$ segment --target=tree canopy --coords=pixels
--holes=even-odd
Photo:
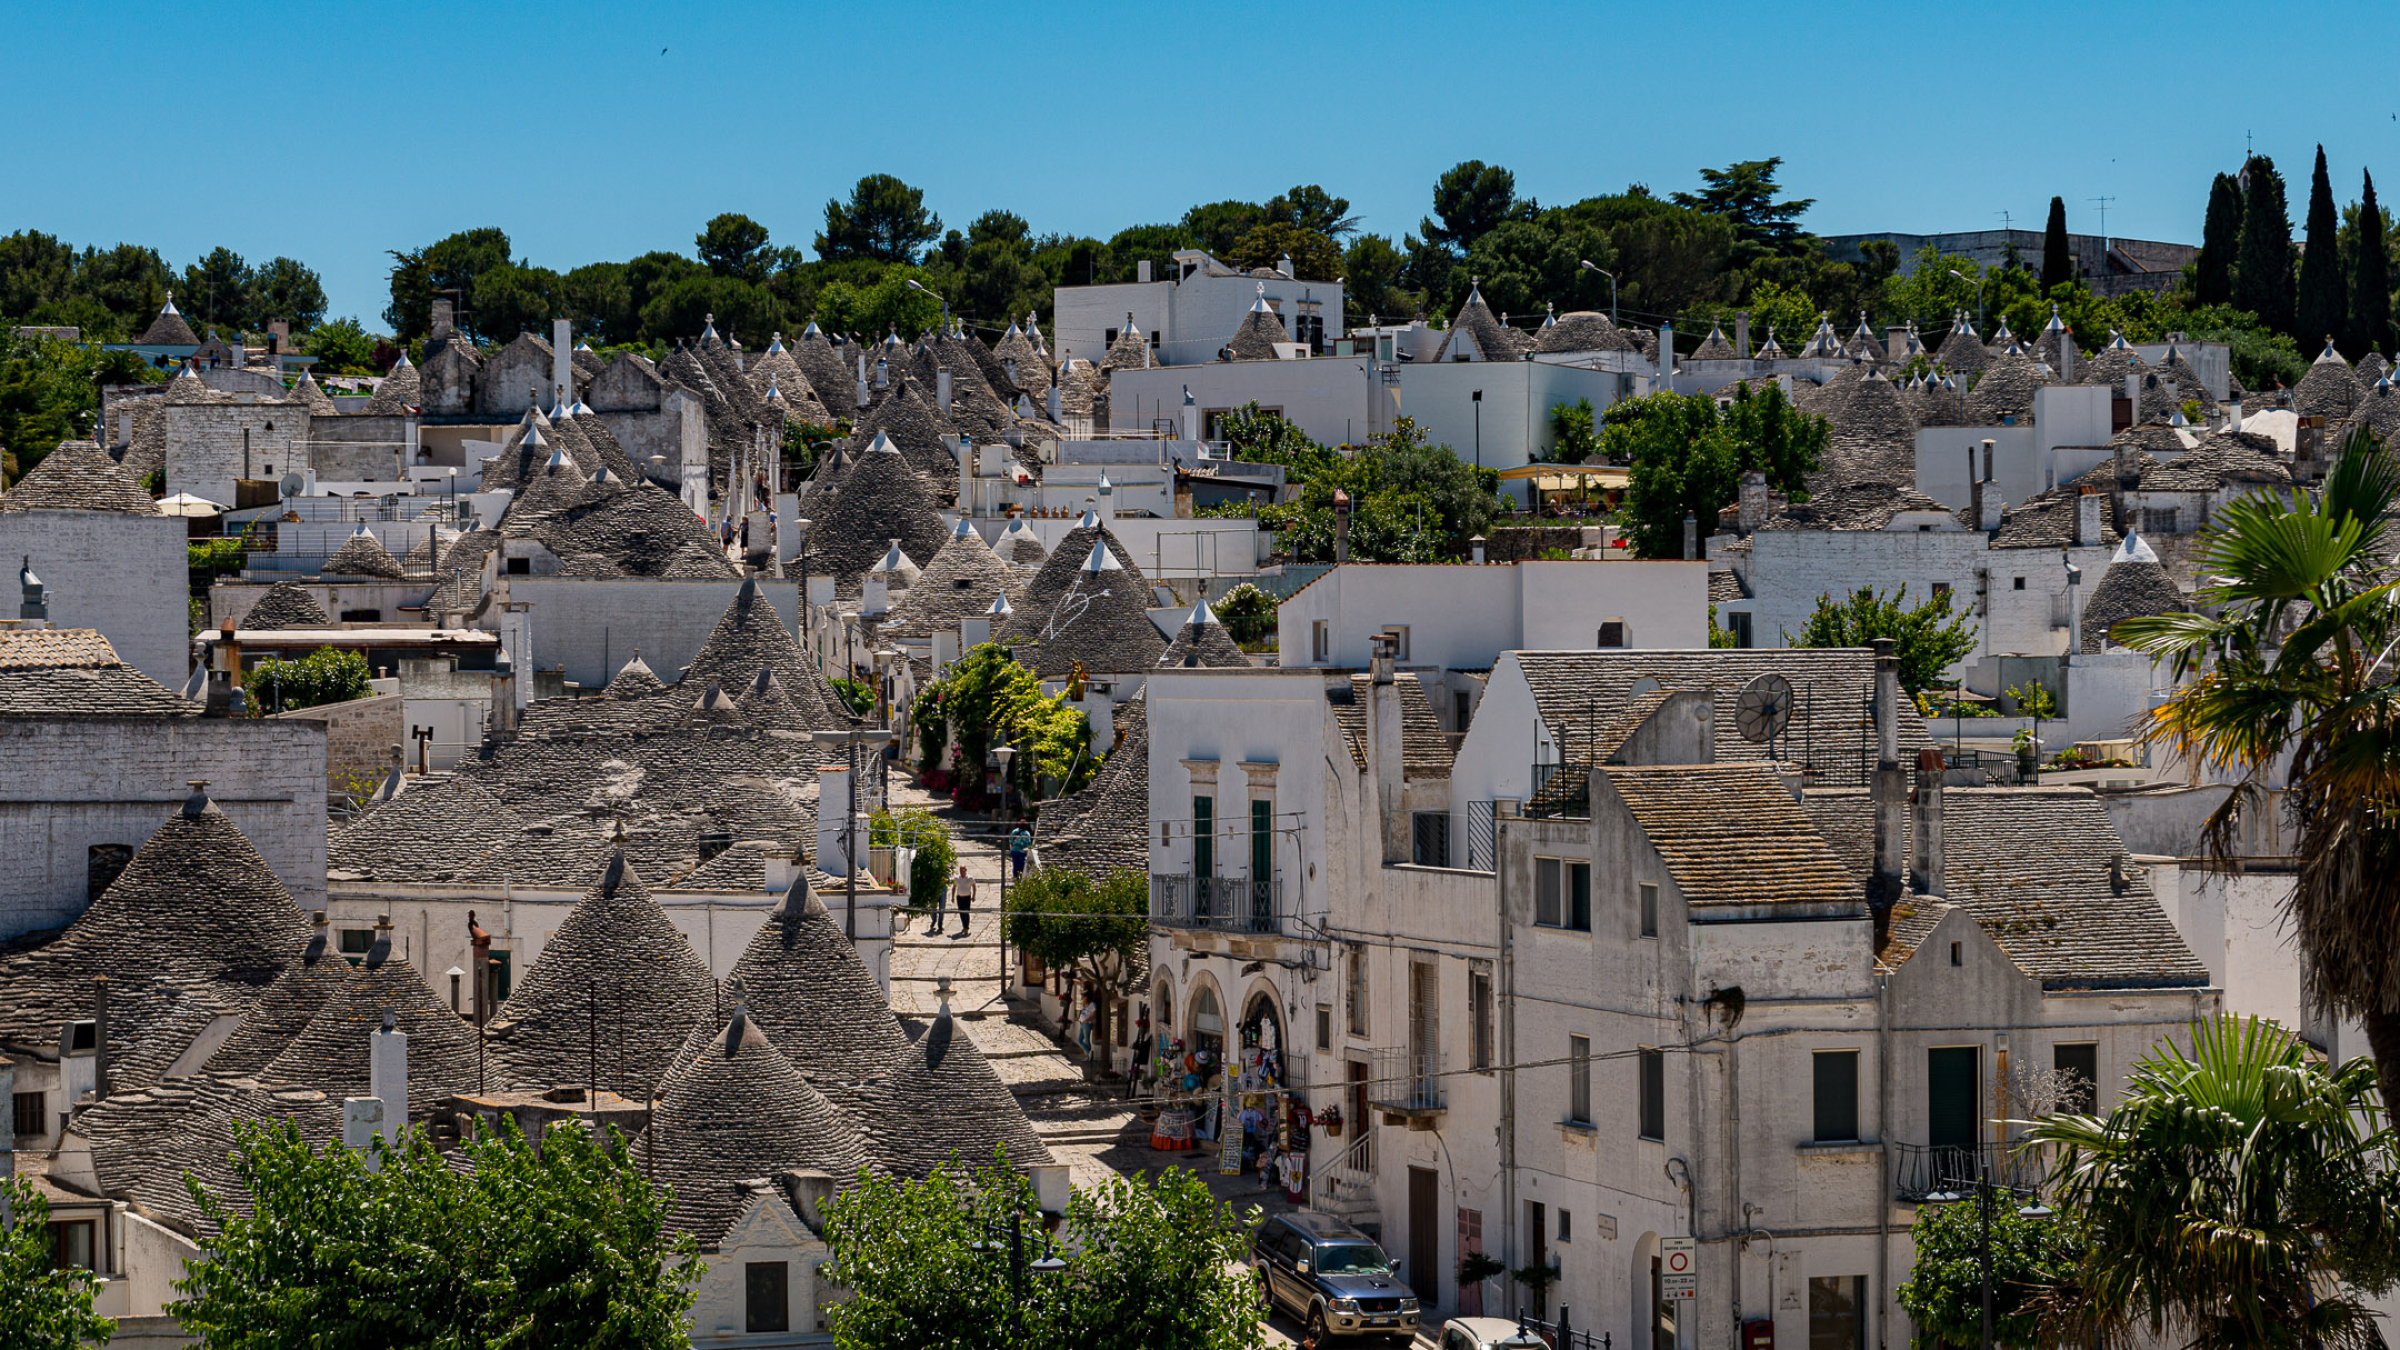
[[[29,1176],[0,1176],[0,1267],[0,1350],[74,1350],[86,1344],[105,1344],[115,1332],[115,1322],[92,1311],[99,1278],[90,1269],[57,1265],[45,1197]]]
[[[1906,586],[1886,593],[1865,586],[1842,596],[1822,595],[1799,634],[1784,634],[1788,645],[1805,648],[1853,648],[1870,646],[1878,639],[1894,640],[1900,685],[1911,695],[1942,685],[1945,673],[1974,650],[1977,627],[1968,613],[1954,610],[1951,596],[1945,593],[1908,605]]]
[[[889,174],[870,174],[857,181],[847,201],[829,198],[824,209],[825,227],[815,238],[816,251],[827,260],[863,259],[888,263],[915,263],[924,247],[941,236],[941,220],[924,206],[922,191]]]
[[[1830,435],[1826,420],[1794,409],[1777,384],[1755,391],[1742,383],[1725,409],[1708,395],[1654,394],[1622,402],[1607,408],[1598,447],[1612,462],[1631,466],[1622,514],[1635,551],[1644,558],[1681,558],[1685,517],[1695,517],[1702,540],[1716,531],[1718,513],[1737,499],[1743,473],[1763,471],[1772,490],[1804,496],[1806,475],[1816,469]]]

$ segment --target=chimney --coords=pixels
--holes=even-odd
[[[946,418],[951,412],[954,386],[952,373],[946,369],[938,369],[936,373],[936,387],[937,407]]]
[[[1046,410],[1048,420],[1055,424],[1063,424],[1062,411],[1062,396],[1060,386],[1054,381],[1046,392]]]
[[[1988,533],[2000,529],[2006,502],[1996,485],[1988,477],[1973,484],[1973,505],[1977,529]]]
[[[835,1190],[835,1180],[829,1173],[814,1169],[787,1169],[778,1175],[791,1205],[811,1230],[822,1231],[824,1206],[831,1200]]]
[[[20,620],[23,624],[46,627],[49,616],[46,586],[31,569],[29,555],[24,555],[19,577],[21,592]]]
[[[1906,775],[1898,761],[1898,708],[1900,692],[1894,639],[1874,639],[1876,673],[1875,678],[1874,715],[1878,755],[1872,787],[1875,850],[1874,875],[1869,890],[1871,903],[1888,904],[1899,894],[1903,880],[1908,789]]]
[[[1767,483],[1763,472],[1753,470],[1743,473],[1738,489],[1737,531],[1746,538],[1759,528],[1768,512],[1769,502]]]
[[[2067,607],[2069,623],[2069,641],[2066,654],[2070,663],[2081,653],[2083,642],[2082,638],[2081,619],[2083,604],[2080,595],[2082,568],[2070,562],[2065,565],[2067,585]]]
[[[1335,518],[1334,560],[1337,565],[1348,562],[1351,500],[1345,489],[1337,488],[1334,494],[1333,506]]]
[[[873,368],[873,386],[877,389],[883,389],[889,386],[891,372],[888,358],[879,356]]]
[[[504,645],[495,657],[491,681],[491,695],[488,719],[489,728],[494,735],[506,736],[514,728],[516,705],[513,663]]]
[[[397,1133],[408,1117],[407,1034],[397,1029],[395,1013],[386,1011],[381,1028],[371,1034],[370,1095],[382,1103],[382,1120],[376,1133],[388,1143],[395,1142]],[[388,916],[380,916],[377,927],[388,935]]]
[[[2135,459],[2135,447],[2129,444],[2120,444],[2113,447],[2114,480],[2119,490],[2130,489],[2138,485],[2139,471]]]
[[[553,323],[552,345],[553,349],[553,383],[562,403],[572,405],[574,401],[575,374],[572,358],[573,341],[571,320],[557,317]]]
[[[862,351],[856,358],[856,376],[855,403],[862,411],[870,401],[871,397],[869,386],[865,356]]]
[[[1153,280],[1153,265],[1151,260],[1145,259],[1137,262],[1137,284],[1150,284]]]
[[[2125,389],[2126,397],[2131,405],[2131,423],[2136,426],[2142,421],[2141,412],[2141,378],[2138,372],[2129,370],[2125,378]]]
[[[2227,421],[2227,429],[2237,432],[2242,431],[2243,411],[2243,404],[2240,398],[2231,398],[2223,405]]]
[[[1184,440],[1196,442],[1200,440],[1200,415],[1193,396],[1187,385],[1183,386],[1181,410],[1181,436]]]
[[[1671,323],[1662,322],[1658,329],[1658,355],[1657,364],[1658,386],[1656,392],[1667,392],[1672,390],[1671,379],[1675,360],[1672,353],[1673,331]]]
[[[1984,438],[1981,443],[1982,454],[1980,480],[1989,482],[1994,478],[1994,463],[1995,443],[1992,438]]]
[[[817,856],[819,869],[831,875],[847,875],[850,840],[845,839],[844,823],[851,811],[850,777],[847,764],[828,764],[819,767],[820,789],[817,816]]]
[[[1744,359],[1749,359],[1753,353],[1750,334],[1750,316],[1747,310],[1737,311],[1735,318],[1735,342],[1737,355]]]
[[[1914,808],[1915,846],[1911,870],[1911,887],[1919,894],[1938,897],[1946,894],[1944,879],[1943,804],[1944,757],[1939,749],[1929,746],[1918,751]]]
[[[1887,324],[1884,340],[1884,345],[1887,361],[1897,365],[1905,359],[1909,334],[1908,324]]]
[[[95,1028],[94,1041],[94,1084],[91,1095],[95,1102],[105,1099],[109,1092],[109,1050],[108,1043],[110,1028],[108,1001],[109,978],[105,975],[93,976],[93,1001]]]
[[[343,1103],[342,1140],[344,1146],[367,1155],[369,1170],[380,1170],[373,1151],[373,1140],[386,1135],[385,1104],[377,1097],[346,1098]]]
[[[2061,368],[2057,373],[2060,382],[2064,384],[2074,384],[2080,363],[2080,354],[2071,331],[2061,333],[2060,350],[2060,360]]]
[[[1487,540],[1485,536],[1479,534],[1470,538],[1471,560],[1475,565],[1483,565],[1486,561],[1486,550]]]
[[[1700,541],[1699,526],[1696,516],[1687,513],[1683,525],[1682,555],[1683,560],[1696,560],[1700,555]]]
[[[1403,722],[1394,668],[1397,639],[1390,633],[1377,633],[1370,637],[1370,672],[1367,715],[1370,768],[1375,778],[1385,864],[1410,862],[1409,819],[1404,800]]]
[[[2085,484],[2076,500],[2075,540],[2078,547],[2097,547],[2103,543],[2102,509],[2106,501],[2098,492],[2095,485]]]
[[[427,340],[428,344],[448,340],[454,335],[454,301],[445,297],[432,298]]]

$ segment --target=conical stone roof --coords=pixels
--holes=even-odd
[[[876,1114],[878,1153],[893,1173],[923,1177],[945,1164],[968,1165],[991,1161],[996,1148],[1005,1148],[1009,1164],[1018,1169],[1051,1162],[1051,1155],[1019,1105],[945,1006],[904,1051],[883,1092],[884,1109]]]
[[[1156,666],[1168,646],[1147,614],[1151,599],[1143,573],[1117,559],[1112,535],[1094,542],[1072,580],[1046,604],[1038,620],[1021,611],[1009,626],[1004,640],[1018,648],[1016,657],[1046,679],[1069,676],[1078,665],[1091,674],[1131,674]],[[1071,554],[1063,546],[1035,579],[1037,585]]]
[[[1227,347],[1232,358],[1238,360],[1271,360],[1276,358],[1275,344],[1290,342],[1290,337],[1279,316],[1268,306],[1262,282],[1259,289],[1259,296],[1250,308]]]
[[[2365,396],[2366,389],[2330,340],[2324,350],[2292,390],[2292,408],[2302,416],[2322,416],[2330,426],[2348,418]]]
[[[335,1100],[368,1095],[371,1089],[371,1038],[389,1014],[408,1039],[408,1101],[411,1118],[421,1118],[444,1096],[477,1089],[477,1048],[472,1029],[436,995],[411,965],[394,952],[389,926],[378,926],[372,946],[358,965],[348,969],[339,985],[289,1045],[258,1072],[262,1084],[315,1089]],[[501,1076],[496,1070],[489,1075],[495,1086]]]
[[[886,636],[916,637],[955,628],[960,621],[981,616],[988,608],[994,595],[1006,594],[1013,605],[1023,597],[1025,573],[1004,563],[964,520],[932,560],[899,598],[879,631]]]
[[[738,988],[754,1019],[799,1070],[824,1091],[846,1101],[863,1099],[858,1090],[881,1082],[898,1063],[908,1044],[887,997],[846,936],[843,927],[803,882],[796,885],[754,937],[727,977],[728,990]]]
[[[2183,612],[2189,605],[2154,553],[2138,536],[2129,536],[2121,543],[2081,615],[2082,653],[2099,654],[2113,644],[2112,633],[2114,626],[2125,619]]]
[[[835,575],[844,594],[855,596],[859,578],[881,560],[895,535],[912,559],[929,560],[938,553],[948,535],[926,482],[886,438],[855,455],[830,489],[830,502],[820,495],[810,508],[818,519],[808,540],[811,571]]]
[[[285,629],[317,629],[331,626],[332,620],[307,591],[295,583],[286,581],[271,586],[239,621],[240,629],[270,631]]]
[[[201,341],[174,305],[170,291],[161,310],[136,341],[138,346],[199,346]]]
[[[1114,534],[1096,523],[1082,524],[1065,534],[1043,560],[1025,587],[1022,599],[1012,601],[1018,621],[1040,621],[1059,598],[1073,588],[1095,543],[1105,540],[1121,566],[1139,576],[1139,569],[1133,558]]]
[[[761,669],[773,670],[794,703],[818,730],[841,726],[825,701],[823,678],[752,576],[745,578],[732,601],[681,677],[681,686],[697,692],[712,684],[737,689],[748,685]]]
[[[421,373],[403,352],[395,365],[380,381],[364,410],[369,415],[397,416],[422,403]]]
[[[1204,601],[1197,604],[1160,659],[1160,666],[1170,668],[1186,666],[1211,667],[1244,667],[1251,663]]]
[[[595,1042],[603,1048],[597,1059],[600,1087],[637,1100],[647,1100],[691,1030],[713,1014],[717,986],[705,962],[660,907],[619,850],[562,923],[488,1028],[492,1049],[518,1085],[538,1090],[590,1080]]]
[[[139,516],[157,515],[155,503],[138,481],[94,442],[82,439],[61,442],[4,493],[0,493],[0,514],[38,509],[111,512]]]
[[[240,1076],[255,1076],[299,1035],[341,985],[349,964],[329,949],[329,933],[322,910],[313,914],[314,927],[297,963],[284,971],[264,992],[233,1033],[202,1065],[204,1072]]]
[[[405,577],[402,568],[371,530],[362,524],[323,565],[320,574],[331,576],[366,577],[397,580]]]
[[[817,396],[834,419],[854,418],[858,411],[855,398],[856,372],[812,320],[799,338],[789,348],[795,362],[808,377]]]
[[[858,421],[848,449],[862,458],[881,434],[924,479],[929,495],[940,502],[955,498],[958,485],[958,463],[952,449],[957,433],[935,410],[930,394],[903,370],[896,373],[889,393],[874,409]]]

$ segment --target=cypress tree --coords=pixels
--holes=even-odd
[[[2269,328],[2288,335],[2294,333],[2294,281],[2291,233],[2284,182],[2269,156],[2254,156],[2245,167],[2246,184],[2231,303],[2256,315]]]
[[[2242,199],[2238,180],[2233,174],[2219,173],[2212,182],[2201,245],[2195,264],[2194,287],[2195,299],[2202,305],[2228,304],[2232,301],[2234,267],[2242,220]]]
[[[2360,209],[2357,250],[2350,282],[2350,305],[2346,344],[2355,357],[2363,357],[2369,350],[2391,350],[2391,279],[2382,218],[2370,172],[2366,177]]]
[[[2045,293],[2052,287],[2075,279],[2075,268],[2069,246],[2065,210],[2062,197],[2054,196],[2050,205],[2045,232],[2041,283]]]
[[[2345,325],[2347,304],[2338,251],[2338,214],[2333,199],[2322,145],[2317,149],[2306,219],[2305,245],[2299,268],[2293,333],[2304,353],[2320,349],[2338,336]]]

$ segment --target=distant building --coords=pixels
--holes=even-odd
[[[2112,296],[2138,292],[2163,293],[2181,280],[2181,269],[2197,257],[2197,245],[2119,237],[2068,234],[2068,243],[2078,279],[2098,296]],[[1822,237],[1829,259],[1855,263],[1863,258],[1862,244],[1875,240],[1889,241],[1899,250],[1900,276],[1913,274],[1921,250],[1930,247],[1940,254],[1965,256],[1988,270],[2016,262],[2028,268],[2040,268],[2045,245],[2044,231],[2002,229],[1950,233],[1920,234],[1880,232]]]
[[[1287,342],[1320,354],[1343,333],[1343,286],[1340,280],[1304,280],[1294,276],[1288,256],[1279,268],[1235,268],[1197,250],[1182,250],[1173,255],[1174,276],[1154,278],[1150,262],[1141,263],[1134,283],[1056,287],[1054,301],[1058,360],[1104,361],[1123,334],[1137,329],[1157,365],[1188,365],[1211,361],[1238,336],[1252,307],[1263,298]]]

